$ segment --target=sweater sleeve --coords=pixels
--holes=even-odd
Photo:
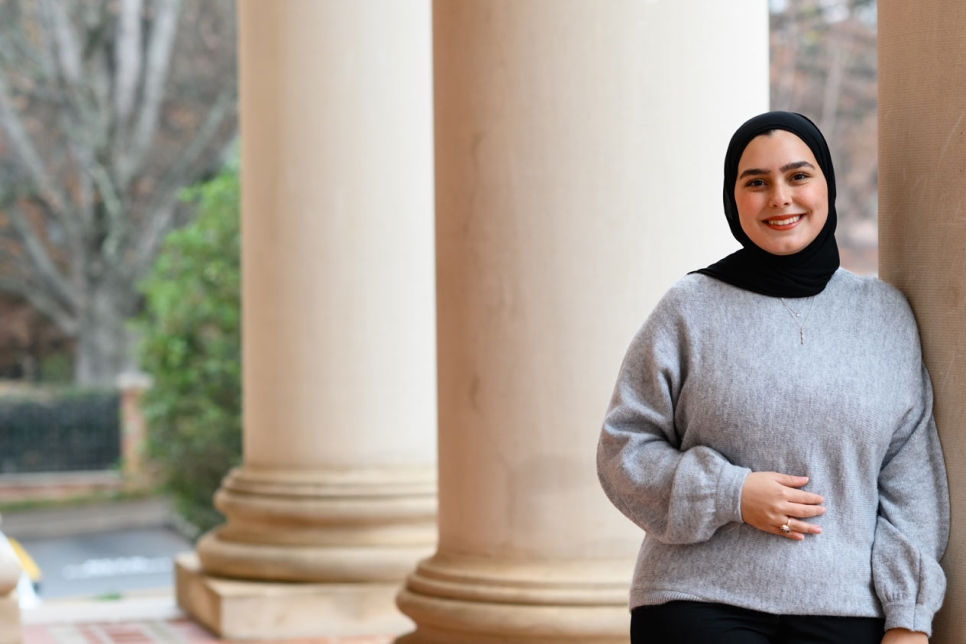
[[[949,527],[949,504],[946,474],[939,440],[932,412],[932,390],[928,374],[922,366],[922,390],[919,406],[911,410],[893,436],[879,476],[879,506],[872,555],[874,585],[886,616],[886,628],[904,628],[931,634],[932,617],[942,604],[946,584],[944,573],[939,563],[946,546]]]
[[[603,489],[615,506],[653,538],[665,543],[678,544],[696,543],[709,539],[718,528],[730,522],[741,522],[740,507],[741,489],[750,470],[733,465],[720,453],[706,446],[697,446],[682,452],[674,420],[675,408],[685,373],[684,356],[688,353],[686,324],[673,298],[666,295],[634,338],[623,362],[613,396],[603,424],[597,455],[598,475]]]

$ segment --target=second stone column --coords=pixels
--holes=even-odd
[[[599,428],[627,343],[665,289],[687,272],[715,261],[733,248],[721,206],[722,160],[731,132],[747,118],[768,108],[767,8],[763,0],[728,3],[571,0],[435,0],[434,7],[440,484],[440,543],[436,555],[418,565],[397,603],[418,625],[400,644],[608,643],[628,641],[627,589],[642,533],[608,504],[596,481],[595,456]]]

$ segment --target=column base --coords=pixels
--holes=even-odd
[[[632,561],[580,561],[527,563],[474,559],[437,553],[433,558],[421,562],[396,599],[400,610],[415,621],[417,628],[414,632],[396,640],[396,644],[627,644],[629,628],[627,596]]]
[[[361,583],[343,584],[321,583],[275,583],[231,580],[205,575],[195,554],[189,553],[176,558],[176,592],[178,605],[198,621],[223,639],[240,640],[335,636],[396,635],[412,629],[412,623],[395,608],[393,599],[399,588],[399,583]],[[8,644],[1,637],[0,644]]]
[[[21,644],[22,640],[22,635],[19,604],[18,597],[16,592],[12,592],[7,595],[0,597],[0,644]]]
[[[419,547],[283,546],[267,544],[235,542],[221,538],[221,528],[217,528],[197,541],[196,552],[205,571],[215,576],[248,580],[261,580],[279,582],[332,583],[344,583],[348,584],[380,582],[389,583],[398,588],[415,562],[433,552],[431,543]]]
[[[418,560],[432,553],[436,545],[436,475],[434,466],[397,466],[279,470],[246,466],[229,472],[215,498],[215,504],[228,520],[201,539],[196,549],[205,573],[216,576],[273,582],[339,583],[400,583]]]
[[[404,589],[396,599],[401,609],[418,623],[415,631],[396,639],[396,644],[628,644],[630,617],[627,607],[539,606],[483,604],[416,595]]]

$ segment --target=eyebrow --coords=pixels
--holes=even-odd
[[[785,165],[778,169],[783,173],[790,170],[805,167],[815,169],[813,165],[807,161],[797,161]],[[740,179],[746,176],[759,175],[769,175],[770,171],[768,170],[755,168],[748,168],[738,177]]]

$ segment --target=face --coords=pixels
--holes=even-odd
[[[735,197],[741,228],[756,246],[774,255],[789,255],[799,252],[815,239],[824,226],[828,216],[828,188],[826,179],[809,147],[795,135],[784,130],[776,130],[770,133],[757,136],[745,148],[738,164],[738,179],[735,186]]]

